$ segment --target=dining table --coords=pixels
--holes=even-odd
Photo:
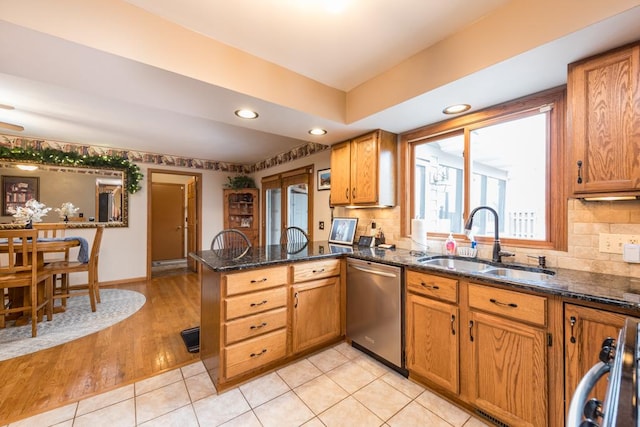
[[[67,237],[47,238],[36,238],[37,249],[37,262],[38,268],[44,266],[45,262],[45,254],[50,253],[58,253],[63,252],[75,247],[80,247],[78,254],[78,261],[85,263],[89,261],[88,243],[85,238],[77,236],[65,236]],[[18,303],[23,301],[24,296],[21,288],[9,289],[9,300]],[[8,243],[7,239],[0,239],[0,254],[8,252]],[[16,257],[20,257],[21,253],[22,247],[18,246],[13,246],[16,252]],[[17,324],[21,322],[16,320]]]

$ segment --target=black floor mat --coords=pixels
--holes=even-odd
[[[197,327],[181,330],[181,335],[184,342],[187,348],[188,352],[193,353],[199,353],[199,334],[201,328]]]

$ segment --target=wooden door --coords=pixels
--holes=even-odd
[[[351,154],[351,203],[355,204],[378,203],[378,132],[373,133],[360,137],[352,141]]]
[[[640,190],[640,110],[640,45],[636,44],[598,57],[570,65],[568,79],[568,95],[569,141],[573,148],[573,158],[569,168],[570,180],[574,194],[603,193]]]
[[[184,231],[185,190],[183,185],[179,184],[159,183],[152,183],[152,220],[151,241],[152,261],[170,260],[181,259],[185,258]]]
[[[620,330],[624,324],[625,316],[621,314],[569,304],[565,304],[564,326],[565,334],[564,340],[565,352],[565,415],[568,410],[570,402],[578,383],[591,367],[599,361],[599,354],[604,340],[609,337],[617,339]],[[604,401],[605,392],[608,381],[605,375],[596,385],[590,396],[598,398],[600,401]]]
[[[331,205],[348,205],[351,201],[351,186],[350,182],[351,176],[351,146],[349,142],[332,145],[331,156],[331,178],[330,199]]]
[[[197,225],[198,221],[197,214],[197,188],[196,177],[190,179],[187,185],[187,216],[186,220],[187,234],[187,254],[191,252],[197,251]],[[188,269],[195,272],[197,271],[197,262],[193,259],[187,256]]]
[[[331,278],[292,285],[292,301],[293,313],[292,318],[293,352],[296,353],[340,336],[340,297],[339,278]]]
[[[547,356],[545,334],[542,330],[520,323],[478,312],[470,311],[469,345],[472,357],[471,376],[470,380],[472,404],[510,425],[531,426],[546,426],[548,418]]]
[[[458,308],[454,305],[436,301],[409,293],[407,304],[407,366],[409,370],[435,383],[456,394],[459,390],[459,357],[459,323]]]

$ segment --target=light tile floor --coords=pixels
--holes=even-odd
[[[345,343],[337,345],[218,395],[203,365],[199,362],[14,423],[8,427],[29,426],[83,427],[176,426],[218,426],[267,427],[308,426],[417,426],[470,427],[487,426],[483,422],[419,385],[410,381]]]

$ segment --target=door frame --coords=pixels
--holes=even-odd
[[[314,164],[263,177],[261,181],[262,202],[261,211],[261,231],[262,245],[266,244],[266,208],[267,204],[266,199],[266,190],[279,187],[282,191],[281,202],[281,230],[286,226],[288,212],[286,204],[286,188],[284,184],[287,179],[298,177],[304,175],[307,177],[308,193],[308,204],[307,208],[308,228],[308,235],[310,240],[313,241],[313,216],[314,202],[313,198],[314,190]]]
[[[184,176],[189,176],[194,178],[196,182],[196,234],[196,250],[202,250],[202,235],[200,218],[202,218],[202,173],[198,173],[189,171],[179,171],[167,169],[147,169],[147,239],[146,248],[147,258],[146,279],[150,280],[152,276],[151,232],[152,228],[152,193],[150,190],[153,180],[153,174],[179,175]],[[198,262],[198,271],[201,265]]]

